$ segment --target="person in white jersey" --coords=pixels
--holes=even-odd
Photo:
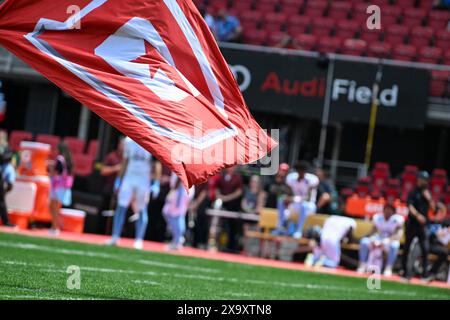
[[[341,242],[345,240],[350,240],[357,225],[355,220],[351,218],[340,216],[330,216],[325,222],[320,234],[320,243],[313,248],[313,254],[308,256],[305,262],[306,265],[321,266],[329,268],[335,268],[339,266],[341,255]]]
[[[319,180],[316,175],[306,172],[309,166],[308,162],[304,161],[301,161],[294,166],[296,171],[287,175],[286,182],[291,188],[293,193],[293,197],[280,198],[278,202],[278,224],[274,234],[288,234],[298,239],[302,237],[302,229],[306,219],[306,217],[316,212],[316,206],[317,188],[319,184]],[[286,224],[292,214],[296,214],[298,217],[297,224],[292,228],[288,228],[286,233]]]
[[[136,228],[134,248],[138,249],[142,249],[144,238],[148,222],[148,212],[147,208],[150,197],[152,174],[152,155],[147,151],[127,136],[124,142],[124,152],[121,171],[119,177],[118,200],[118,204],[114,215],[112,233],[112,237],[107,244],[112,245],[116,245],[120,238],[126,216],[126,213],[133,200],[133,208],[136,214],[135,224]]]
[[[384,267],[384,276],[391,276],[393,267],[397,257],[398,251],[400,247],[400,241],[403,234],[404,217],[399,214],[397,214],[394,206],[390,204],[386,204],[383,209],[383,211],[374,215],[372,219],[374,226],[371,236],[362,238],[360,242],[359,257],[359,266],[357,272],[362,273],[367,272],[370,254],[374,250],[382,249],[382,252],[387,255],[386,263]],[[370,266],[374,268],[378,266]]]

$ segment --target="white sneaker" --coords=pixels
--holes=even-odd
[[[313,266],[314,262],[314,255],[311,253],[309,253],[306,258],[304,262],[305,265],[311,267]]]
[[[118,242],[118,239],[110,238],[112,239],[107,240],[105,243],[105,245],[110,246],[116,246]]]
[[[293,238],[298,240],[302,238],[302,233],[298,231],[293,234]]]
[[[387,277],[391,277],[393,273],[392,270],[392,268],[390,267],[386,267],[383,273],[383,275]]]
[[[367,269],[365,264],[360,264],[357,269],[357,273],[362,274],[366,273],[366,269]]]
[[[142,250],[143,248],[143,241],[141,240],[135,240],[134,244],[134,248],[137,250]]]
[[[60,230],[58,229],[50,229],[49,231],[49,235],[54,236],[58,236],[60,234]]]

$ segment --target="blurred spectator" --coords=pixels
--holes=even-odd
[[[320,234],[320,243],[316,243],[313,248],[313,254],[308,255],[305,261],[305,264],[311,266],[322,266],[330,268],[335,268],[339,266],[341,254],[341,242],[350,242],[353,236],[353,232],[356,228],[356,220],[347,217],[335,216],[330,216],[325,222]]]
[[[446,213],[447,209],[444,204],[440,203],[436,206],[436,213],[434,223],[430,224],[429,229],[429,252],[436,255],[437,259],[431,268],[428,277],[424,280],[429,281],[436,279],[438,273],[442,265],[446,262],[448,255],[448,245],[450,242],[450,227],[449,225],[450,221],[445,221]]]
[[[215,37],[217,37],[216,32],[216,27],[215,20],[213,16],[207,12],[207,9],[203,6],[199,8],[200,15],[201,14],[214,36]]]
[[[215,30],[217,34],[218,41],[231,42],[239,42],[241,38],[242,32],[242,28],[239,19],[235,16],[230,15],[225,11],[227,10],[221,9],[218,14],[215,21]]]
[[[122,137],[118,141],[117,149],[112,151],[105,156],[100,173],[103,178],[102,201],[102,206],[100,211],[111,210],[115,209],[116,201],[116,196],[114,192],[114,184],[119,173],[120,173],[123,153],[124,138]]]
[[[0,151],[0,218],[4,226],[13,227],[15,226],[10,223],[8,216],[7,208],[5,200],[6,193],[12,190],[15,181],[16,175],[13,165],[11,164],[11,160],[13,155],[11,151],[6,148]]]
[[[418,173],[416,188],[410,192],[407,202],[409,212],[406,227],[404,250],[402,258],[402,261],[404,273],[404,277],[408,279],[412,276],[408,267],[408,258],[411,244],[413,239],[417,237],[421,250],[423,272],[422,277],[427,279],[428,255],[428,251],[426,231],[427,218],[429,209],[435,210],[435,205],[428,187],[429,183],[429,172],[423,171]]]
[[[384,276],[391,276],[393,267],[397,257],[398,251],[400,247],[400,242],[403,232],[404,218],[400,215],[395,213],[395,209],[393,205],[387,204],[383,207],[383,212],[375,214],[372,219],[373,220],[374,228],[370,235],[361,239],[360,243],[359,256],[360,264],[358,268],[358,272],[363,273],[368,271],[366,267],[378,267],[381,273],[383,266],[381,265],[375,265],[375,261],[383,261],[384,252],[387,256],[387,260],[384,269]]]
[[[208,182],[204,183],[196,186],[194,198],[191,203],[190,208],[195,214],[195,222],[194,231],[193,246],[199,248],[206,249],[208,241],[208,218],[206,212],[207,208],[211,205],[211,201],[209,197],[208,186]]]
[[[188,193],[183,186],[180,179],[176,178],[174,185],[166,198],[165,204],[162,211],[172,234],[172,239],[168,249],[173,250],[180,250],[183,246],[185,240],[184,236],[186,231],[186,215],[190,201],[194,195],[195,191],[194,187],[191,188]]]
[[[250,213],[254,213],[258,214],[264,206],[266,201],[266,193],[262,190],[261,181],[259,176],[254,175],[250,178],[249,185],[245,190],[244,195],[241,202],[241,208],[243,212]]]
[[[266,207],[271,208],[277,208],[278,203],[281,198],[290,197],[293,195],[291,187],[286,183],[286,177],[289,170],[289,165],[285,163],[281,163],[279,167],[278,173],[267,183],[265,189],[267,196]]]
[[[316,212],[316,208],[317,188],[319,183],[319,179],[316,175],[306,172],[309,167],[309,163],[305,161],[301,161],[295,165],[295,172],[291,173],[287,176],[287,183],[291,188],[293,192],[293,197],[284,199],[286,200],[278,202],[278,224],[277,228],[274,232],[274,234],[288,234],[293,236],[294,238],[299,239],[302,237],[302,229],[307,217],[308,216]],[[292,224],[290,224],[286,231],[286,225],[292,213],[297,214],[298,218],[297,225],[291,228]],[[287,202],[289,206],[285,206]]]
[[[139,250],[143,248],[143,240],[146,232],[148,220],[148,213],[147,208],[150,196],[152,176],[152,155],[129,137],[124,140],[124,150],[121,171],[117,180],[118,190],[118,202],[113,221],[112,238],[106,243],[109,245],[116,245],[120,238],[125,220],[127,210],[134,200],[134,213],[132,221],[136,224],[135,238],[134,247]],[[159,175],[156,180],[159,180]]]
[[[331,214],[332,210],[331,209],[332,198],[333,188],[329,180],[328,181],[328,176],[326,171],[320,168],[316,169],[316,175],[319,180],[319,184],[317,188],[317,212],[323,214]]]
[[[50,170],[51,187],[50,188],[50,210],[52,217],[52,225],[50,230],[50,234],[55,235],[59,235],[59,213],[62,206],[70,206],[72,199],[71,187],[72,188],[74,179],[73,175],[73,164],[71,154],[67,144],[62,142],[57,145],[58,153],[55,161],[51,163]]]
[[[216,200],[215,207],[217,207],[220,203],[223,209],[236,212],[240,211],[241,198],[243,191],[243,183],[241,175],[236,172],[236,167],[232,167],[224,170],[217,183],[216,187]],[[242,223],[237,219],[228,219],[224,221],[228,236],[228,249],[234,252],[238,251],[239,241],[242,231]]]

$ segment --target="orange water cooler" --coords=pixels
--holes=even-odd
[[[41,222],[51,222],[51,214],[49,208],[50,178],[49,177],[47,165],[51,149],[51,145],[35,142],[23,141],[20,145],[20,165],[18,169],[19,174],[17,180],[21,182],[35,184],[36,188],[34,208],[30,216],[30,220]]]

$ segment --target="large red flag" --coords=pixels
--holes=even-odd
[[[191,0],[7,0],[0,8],[0,43],[13,53],[119,130],[137,142],[177,173],[187,187],[202,182],[209,176],[228,166],[253,162],[261,158],[277,144],[261,130],[249,112],[236,82],[209,29]]]

